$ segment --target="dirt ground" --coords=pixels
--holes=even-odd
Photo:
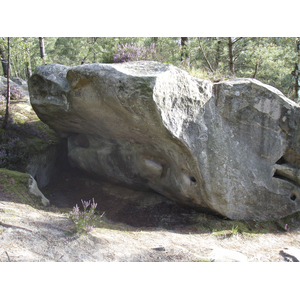
[[[218,217],[197,212],[190,208],[182,207],[163,197],[154,193],[133,192],[123,187],[113,187],[105,183],[97,183],[91,179],[87,179],[77,173],[65,172],[53,180],[50,185],[42,189],[47,198],[51,201],[51,206],[47,208],[34,206],[22,203],[16,198],[16,194],[7,191],[0,185],[0,261],[70,261],[133,262],[191,262],[214,261],[228,261],[216,258],[224,250],[234,251],[229,253],[229,261],[238,261],[259,262],[280,262],[293,261],[290,257],[284,256],[282,251],[286,248],[295,248],[300,249],[300,226],[294,224],[293,229],[289,231],[276,228],[271,232],[251,234],[232,230],[214,231],[213,227],[222,224],[223,228],[232,228],[232,221],[222,220]],[[88,235],[80,235],[73,231],[73,224],[68,215],[74,205],[80,203],[80,199],[87,200],[95,198],[99,214],[105,211],[105,218]],[[149,204],[150,199],[154,205]]]

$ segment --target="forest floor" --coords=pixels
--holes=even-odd
[[[134,206],[131,197],[125,198],[120,203],[124,188],[116,188],[113,194],[108,192],[112,187],[104,183],[97,185],[91,186],[91,182],[74,173],[64,173],[45,189],[44,193],[52,203],[50,207],[46,207],[22,201],[25,190],[17,185],[16,181],[9,173],[3,172],[0,181],[0,261],[17,261],[21,262],[50,261],[58,261],[145,262],[193,262],[216,261],[279,262],[293,261],[293,257],[282,255],[285,248],[300,250],[300,235],[299,216],[295,215],[289,219],[290,230],[286,230],[280,225],[282,221],[270,222],[248,222],[224,220],[214,216],[197,212],[189,208],[182,207],[164,198],[159,198],[154,206],[148,208],[143,205]],[[97,217],[105,210],[105,215],[89,234],[79,234],[74,231],[74,225],[68,216],[76,202],[80,205],[80,199],[87,200],[97,191]],[[3,178],[10,183],[10,189],[3,182]]]

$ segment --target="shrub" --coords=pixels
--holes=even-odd
[[[129,62],[130,61],[149,60],[154,59],[156,52],[155,45],[153,42],[148,48],[141,45],[136,44],[138,43],[128,44],[123,45],[118,45],[117,52],[114,56],[114,62],[117,63]]]
[[[19,167],[25,163],[31,156],[38,147],[37,143],[43,139],[43,141],[46,137],[44,132],[39,131],[33,127],[26,123],[21,125],[13,122],[10,125],[9,131],[5,132],[0,132],[0,168],[15,168]],[[0,121],[4,118],[0,115]]]
[[[94,197],[91,204],[91,200],[87,201],[85,201],[81,200],[83,207],[83,212],[81,212],[77,204],[76,205],[73,209],[72,213],[70,215],[72,221],[74,222],[75,226],[75,230],[80,233],[87,233],[91,231],[93,229],[95,216],[94,215],[95,210],[98,204],[94,202]],[[88,207],[91,205],[90,209],[88,211]],[[99,217],[101,218],[104,214],[104,213]]]
[[[22,98],[26,96],[24,94],[18,86],[11,86],[10,89],[10,99],[13,100],[17,100]],[[6,99],[7,97],[7,89],[5,88],[0,90],[0,95]],[[0,99],[1,101],[1,97]]]
[[[0,154],[0,168],[9,168],[15,166],[23,161],[28,154],[27,153],[27,149],[28,145],[21,141],[19,137],[12,137],[8,135],[4,133],[0,135],[0,143],[1,147]]]

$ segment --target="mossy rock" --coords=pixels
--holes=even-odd
[[[21,171],[24,172],[29,162],[37,155],[44,152],[45,149],[50,146],[60,144],[61,141],[57,134],[39,119],[29,104],[15,104],[11,106],[11,112],[9,125],[6,130],[0,129],[0,145],[2,149],[6,154],[2,159],[0,166],[4,168]],[[17,138],[19,142],[15,142]]]
[[[4,193],[5,197],[14,202],[32,205],[33,206],[41,206],[41,198],[30,193],[29,190],[29,183],[30,175],[23,173],[0,168],[0,185],[1,193]]]

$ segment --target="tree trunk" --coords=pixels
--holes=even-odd
[[[255,70],[253,75],[252,78],[256,78],[256,77],[258,70],[259,63],[257,62],[255,66]]]
[[[0,49],[0,54],[1,60],[3,71],[4,77],[7,77],[7,73],[8,65],[6,58],[5,50],[1,48]]]
[[[9,117],[9,113],[10,95],[10,81],[9,83],[10,77],[10,57],[10,39],[8,36],[8,61],[7,78],[7,92],[6,107],[6,111],[4,119],[2,126],[3,129],[6,129],[7,127]]]
[[[44,39],[44,37],[39,37],[40,49],[40,54],[44,64],[45,64],[45,58],[44,60],[45,54]]]
[[[233,46],[233,42],[231,37],[229,37],[228,40],[229,57],[229,67],[231,75],[234,75],[235,74],[234,65],[234,59]]]
[[[221,52],[221,39],[219,38],[217,38],[217,43],[216,58],[216,69],[217,71],[220,62]]]
[[[183,61],[189,58],[188,51],[187,52],[188,37],[181,37],[181,61]]]
[[[237,42],[244,39],[243,37],[235,38],[233,38],[229,37],[228,40],[229,59],[229,67],[231,75],[234,76],[235,74],[235,64],[234,66],[235,61],[244,48],[240,48],[242,47],[241,44],[239,48],[237,45]]]
[[[28,79],[31,77],[32,73],[31,67],[30,56],[28,44],[27,45],[28,39],[26,38],[25,37],[26,47],[27,56],[26,65],[27,80]]]
[[[14,65],[11,60],[10,65],[10,76],[13,76],[18,77],[15,66]],[[14,76],[13,74],[14,72]]]
[[[300,37],[298,37],[297,46],[298,59],[298,63],[295,64],[295,83],[296,101],[299,105],[300,103]]]

